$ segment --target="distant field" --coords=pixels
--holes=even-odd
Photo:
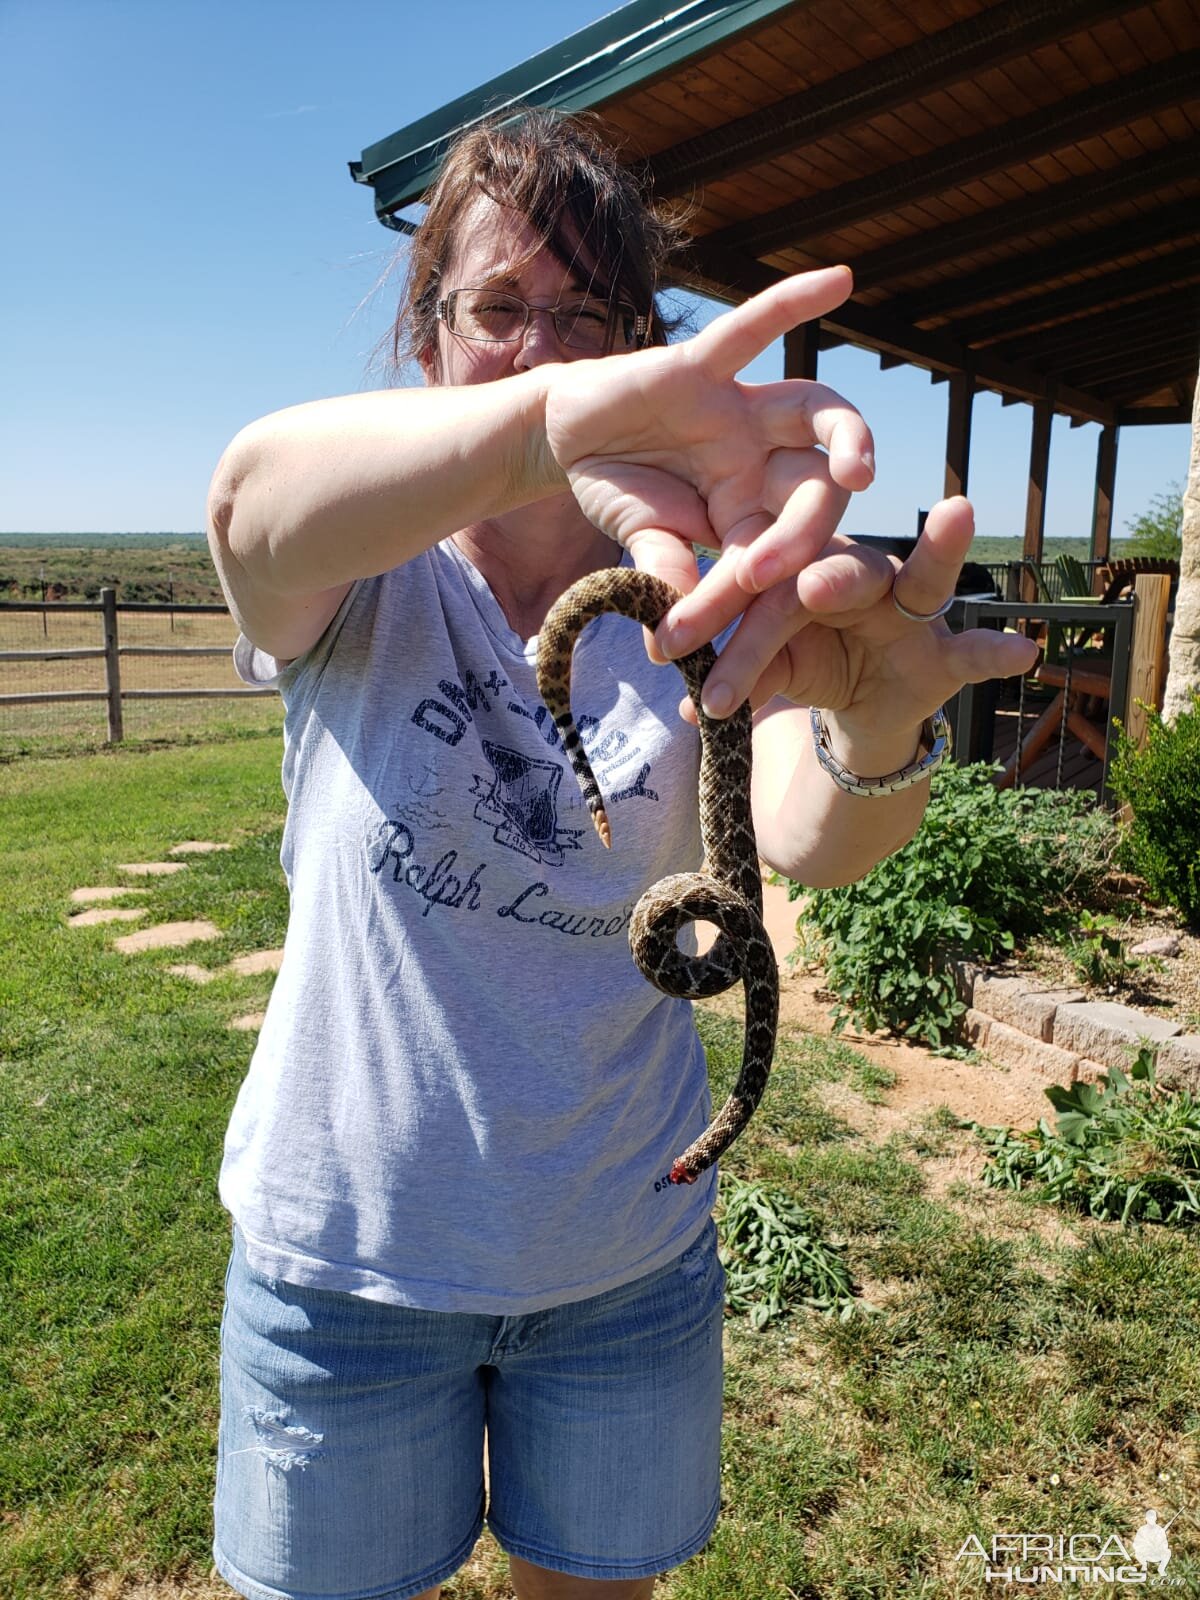
[[[42,599],[53,601],[97,600],[101,586],[115,586],[119,601],[224,604],[204,536],[173,534],[30,534],[0,533],[0,652],[55,652],[56,659],[0,660],[0,695],[103,690],[105,682],[103,660],[68,653],[103,646],[100,614],[11,611],[1,603]],[[220,649],[219,655],[121,657],[122,690],[152,689],[241,688],[230,659],[237,628],[228,614],[119,615],[121,646]],[[282,719],[281,702],[274,695],[258,698],[198,698],[124,701],[124,738],[130,744],[184,743],[255,733],[278,733]],[[104,700],[0,704],[0,762],[28,755],[77,754],[102,748],[108,731]]]
[[[977,537],[972,544],[970,559],[982,563],[995,563],[1021,559],[1023,542],[1020,536],[1011,538]],[[1047,538],[1044,543],[1043,559],[1051,561],[1061,554],[1069,554],[1084,562],[1089,556],[1090,541],[1086,538]]]
[[[73,600],[98,598],[101,587],[114,586],[119,600],[191,603],[220,603],[223,597],[203,534],[153,533],[107,534],[81,533],[36,534],[0,533],[0,599]]]
[[[29,534],[0,532],[0,600],[32,599],[67,600],[96,599],[102,586],[116,587],[118,600],[193,603],[221,602],[222,594],[203,534],[155,533],[104,534],[92,533]],[[1015,538],[978,537],[972,548],[971,559],[985,563],[997,563],[1021,558],[1022,540]],[[1046,539],[1044,554],[1048,561],[1065,552],[1087,560],[1088,539]]]

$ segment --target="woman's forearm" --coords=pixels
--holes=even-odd
[[[213,480],[209,500],[212,535],[244,581],[281,596],[311,594],[389,570],[471,523],[561,491],[566,481],[544,444],[545,371],[541,369],[492,383],[468,387],[389,390],[322,400],[276,412],[244,428],[225,451]]]
[[[759,713],[754,735],[753,812],[760,857],[769,867],[810,888],[834,887],[853,882],[911,839],[921,822],[929,795],[929,782],[921,782],[891,795],[864,797],[845,793],[821,767],[814,752],[808,709],[779,701]],[[879,742],[839,740],[835,747],[840,760],[866,777],[898,770],[914,758],[919,731],[881,736]]]

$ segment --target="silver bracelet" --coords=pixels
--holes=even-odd
[[[943,706],[922,724],[917,756],[911,763],[891,774],[877,777],[862,777],[849,771],[833,754],[828,730],[820,709],[811,707],[810,716],[816,757],[821,766],[837,786],[851,794],[868,797],[892,794],[926,779],[945,761],[952,748],[951,729]]]

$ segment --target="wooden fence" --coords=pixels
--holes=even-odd
[[[273,696],[278,692],[271,688],[240,688],[210,687],[122,689],[121,660],[128,657],[220,657],[228,661],[231,653],[227,645],[200,646],[121,645],[119,634],[119,615],[230,615],[222,604],[169,604],[132,602],[117,604],[115,588],[102,588],[99,602],[5,602],[0,608],[3,613],[40,612],[43,616],[70,613],[95,613],[102,619],[103,645],[94,647],[0,650],[0,663],[26,661],[60,662],[104,659],[105,688],[0,693],[0,707],[60,702],[105,701],[107,705],[107,743],[119,743],[124,737],[123,703],[128,700],[243,699]]]

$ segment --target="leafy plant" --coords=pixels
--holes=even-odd
[[[1116,847],[1117,837],[1111,818],[1080,793],[996,789],[993,768],[983,762],[968,767],[948,766],[935,773],[925,819],[913,840],[854,884],[809,892],[800,937],[804,953],[823,962],[827,985],[838,998],[835,1032],[851,1021],[870,1030],[883,1026],[946,1050],[964,1004],[957,994],[949,962],[966,956],[986,961],[1045,927],[1048,908],[1082,902],[1103,874]]]
[[[1082,937],[1069,945],[1068,952],[1077,975],[1083,982],[1098,986],[1112,983],[1125,975],[1130,966],[1122,940],[1114,936],[1112,930],[1120,926],[1118,919],[1110,915],[1093,913],[1085,908],[1080,912],[1078,926]]]
[[[1147,743],[1142,750],[1131,742],[1118,721],[1119,737],[1110,770],[1110,782],[1115,794],[1130,807],[1132,818],[1126,839],[1127,857],[1157,899],[1178,908],[1192,926],[1200,926],[1200,693],[1193,693],[1191,706],[1169,726],[1156,714],[1148,720]]]
[[[1157,1085],[1153,1048],[1139,1049],[1128,1076],[1116,1067],[1101,1075],[1097,1086],[1079,1082],[1068,1089],[1053,1085],[1044,1090],[1058,1114],[1053,1129],[1043,1117],[1037,1129],[1026,1132],[968,1124],[989,1150],[989,1161],[983,1176],[987,1186],[1020,1189],[1030,1180],[1045,1185],[1045,1198],[1104,1220],[1147,1220],[1179,1225],[1200,1224],[1200,1105],[1188,1091]]]
[[[726,1302],[735,1313],[748,1313],[751,1326],[757,1330],[798,1304],[839,1314],[844,1321],[856,1311],[855,1290],[839,1241],[821,1238],[820,1227],[811,1214],[783,1191],[722,1174],[721,1188],[724,1204],[720,1225],[720,1258],[726,1270]]]
[[[1153,497],[1149,508],[1126,525],[1130,530],[1130,538],[1122,542],[1120,554],[1179,559],[1182,548],[1182,510],[1183,492],[1181,483],[1173,483],[1168,490]]]

